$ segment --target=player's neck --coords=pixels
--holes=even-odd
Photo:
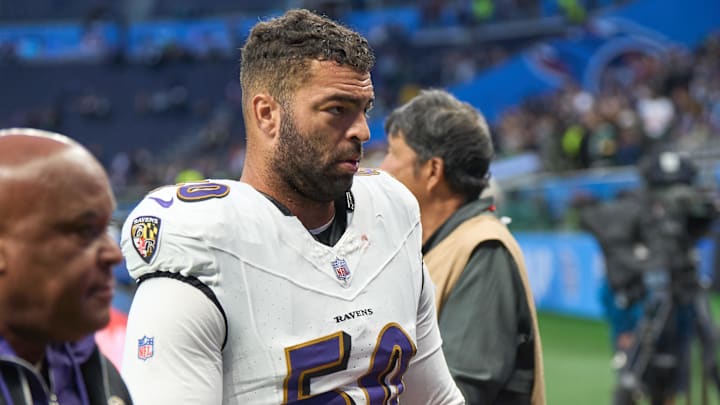
[[[243,172],[242,181],[250,185],[258,191],[273,199],[287,209],[292,215],[296,216],[307,229],[314,229],[322,226],[331,220],[335,213],[335,206],[333,201],[322,202],[309,199],[284,184],[276,184],[277,182],[267,181],[267,177],[261,176],[249,169],[248,172]]]
[[[334,201],[326,202],[313,201],[293,194],[297,193],[286,193],[278,192],[277,189],[262,188],[253,186],[258,191],[267,197],[286,215],[291,215],[296,216],[307,229],[315,229],[321,227],[331,221],[335,214],[335,205]]]
[[[335,205],[333,201],[325,202],[310,201],[306,199],[299,199],[287,198],[278,200],[289,209],[300,221],[307,229],[314,229],[324,225],[331,221],[335,213]]]

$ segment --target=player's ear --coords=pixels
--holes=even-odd
[[[435,188],[439,185],[444,181],[444,160],[440,157],[435,156],[429,159],[425,164],[426,178],[427,180],[426,185],[427,183],[428,192]]]
[[[264,135],[271,137],[275,137],[278,132],[280,124],[280,105],[272,96],[266,93],[259,93],[254,96],[251,101],[252,113],[258,128]]]

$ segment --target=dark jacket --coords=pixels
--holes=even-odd
[[[77,342],[50,345],[46,350],[46,362],[51,388],[32,365],[18,357],[7,342],[0,336],[0,405],[44,405],[51,404],[74,405],[119,405],[132,403],[127,389],[118,372],[105,356],[100,353],[95,343],[94,336],[91,335]]]
[[[454,379],[470,405],[503,404],[530,405],[533,385],[534,353],[533,349],[532,320],[518,268],[511,254],[502,243],[491,239],[476,247],[438,315],[445,356]],[[491,215],[492,199],[483,199],[470,202],[459,209],[427,240],[423,247],[423,253],[428,253],[464,222],[479,215]]]

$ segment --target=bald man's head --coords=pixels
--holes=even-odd
[[[0,190],[4,191],[0,195],[0,233],[4,229],[7,221],[11,219],[18,209],[28,208],[28,202],[22,201],[23,192],[32,192],[51,183],[56,183],[64,178],[63,174],[73,167],[104,177],[104,170],[100,164],[83,146],[66,136],[52,132],[28,128],[0,129]],[[33,197],[27,195],[27,200]]]
[[[0,170],[10,170],[18,168],[26,164],[46,158],[69,148],[82,148],[78,143],[63,135],[46,131],[28,128],[10,128],[8,129],[0,129]]]
[[[62,135],[31,129],[0,129],[0,331],[3,337],[14,336],[20,341],[54,342],[75,340],[104,326],[108,322],[113,285],[112,267],[121,260],[120,249],[107,231],[116,203],[106,174],[100,163],[81,145]]]

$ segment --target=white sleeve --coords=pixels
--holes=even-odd
[[[401,402],[410,404],[447,405],[465,404],[465,400],[455,383],[449,371],[442,349],[442,342],[436,317],[434,287],[426,268],[423,263],[423,274],[424,280],[418,308],[417,327],[417,353],[411,362],[408,370],[403,378],[405,389],[400,398]]]
[[[179,280],[163,277],[147,279],[139,285],[129,313],[123,363],[122,375],[136,405],[169,404],[217,405],[222,402],[223,385],[222,346],[225,335],[225,324],[221,312],[210,299],[199,289]]]

